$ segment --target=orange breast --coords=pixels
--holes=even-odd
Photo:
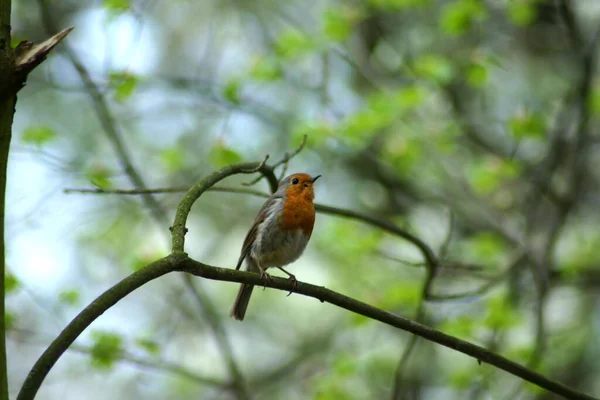
[[[280,225],[284,230],[291,231],[301,229],[307,237],[310,237],[313,229],[315,218],[315,211],[313,203],[302,197],[298,196],[299,197],[288,197],[284,202],[283,210],[280,215]]]

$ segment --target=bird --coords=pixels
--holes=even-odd
[[[314,193],[313,184],[321,175],[313,177],[305,173],[294,173],[281,180],[276,191],[268,198],[258,213],[252,225],[245,238],[235,270],[239,270],[245,259],[247,271],[260,273],[262,279],[271,279],[266,269],[274,267],[279,269],[287,275],[292,282],[297,282],[294,275],[286,271],[283,267],[297,260],[305,249],[311,236],[315,220]],[[230,314],[234,319],[243,321],[254,286],[250,284],[241,284]]]

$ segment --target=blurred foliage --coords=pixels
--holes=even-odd
[[[137,77],[131,74],[127,73],[111,73],[109,76],[111,84],[115,91],[115,99],[120,102],[124,101],[131,97],[138,84]]]
[[[46,127],[31,127],[23,131],[22,137],[22,141],[27,144],[31,144],[39,146],[42,146],[56,137],[56,133],[52,128]]]
[[[96,331],[92,331],[91,336],[93,343],[91,349],[91,361],[93,366],[102,369],[110,369],[118,358],[120,357],[124,350],[123,345],[123,339],[119,335],[112,332]]]
[[[9,294],[18,290],[20,285],[18,279],[13,274],[7,273],[4,280],[4,284],[5,294]]]
[[[428,272],[421,251],[403,238],[362,222],[319,213],[307,253],[290,268],[298,279],[332,289],[486,347],[583,391],[598,394],[598,293],[600,289],[600,196],[599,147],[600,87],[593,63],[597,54],[592,41],[600,14],[593,2],[534,0],[397,0],[280,2],[104,0],[100,3],[43,0],[39,2],[13,1],[13,38],[37,40],[67,26],[77,26],[66,42],[34,73],[19,96],[10,161],[7,210],[8,262],[12,269],[6,280],[11,394],[15,392],[42,349],[28,347],[49,341],[50,327],[62,328],[74,313],[124,277],[169,252],[169,226],[182,193],[132,196],[62,194],[64,187],[127,188],[188,186],[217,168],[240,161],[277,160],[308,136],[306,148],[289,163],[287,171],[324,175],[316,184],[316,201],[391,222],[421,239],[441,259],[426,300],[422,298]],[[61,358],[61,380],[42,385],[41,399],[64,398],[65,393],[86,393],[92,398],[244,398],[243,387],[260,399],[343,399],[390,398],[397,368],[411,336],[320,302],[271,290],[256,290],[244,324],[232,323],[227,317],[237,286],[194,278],[197,294],[176,274],[155,280],[115,305],[80,340],[89,343],[92,369],[81,370],[76,357]],[[549,399],[546,393],[473,360],[420,339],[401,369],[398,398],[494,398]],[[244,236],[264,199],[233,193],[207,192],[195,205],[187,223],[186,252],[198,260],[224,268],[235,265]],[[240,187],[253,177],[229,177],[222,185]],[[92,79],[99,93],[92,96],[86,78]],[[264,180],[251,188],[268,192]]]
[[[69,289],[67,290],[63,290],[63,291],[59,293],[59,297],[60,301],[72,306],[76,305],[79,303],[80,299],[80,294],[78,290],[73,289]]]
[[[136,345],[138,346],[148,353],[153,356],[158,356],[160,353],[160,345],[156,342],[150,339],[146,338],[138,338],[136,341]]]

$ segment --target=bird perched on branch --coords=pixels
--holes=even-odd
[[[281,181],[277,190],[263,205],[245,239],[236,268],[239,269],[243,261],[246,260],[246,270],[252,272],[260,272],[262,278],[271,279],[265,269],[276,267],[288,275],[291,280],[296,281],[295,276],[282,268],[298,259],[303,252],[311,236],[315,220],[314,195],[313,184],[321,175],[313,177],[304,173],[297,173],[288,176]],[[254,285],[242,284],[230,314],[234,319],[243,320],[247,309]]]

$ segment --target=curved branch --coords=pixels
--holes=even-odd
[[[559,382],[551,380],[525,367],[484,348],[448,335],[411,320],[401,317],[325,288],[301,282],[292,282],[287,279],[275,277],[265,282],[258,274],[230,269],[215,267],[198,262],[182,254],[172,254],[145,267],[126,278],[101,295],[87,307],[65,328],[40,357],[28,375],[16,400],[29,400],[34,398],[43,381],[52,367],[60,357],[82,332],[96,319],[121,299],[144,284],[167,273],[175,271],[185,272],[208,279],[214,280],[261,285],[285,291],[289,291],[318,299],[322,302],[326,302],[408,332],[475,358],[480,362],[484,362],[510,373],[549,391],[569,399],[595,400],[593,397],[577,391]]]
[[[269,179],[271,188],[275,187],[275,191],[277,187],[278,183],[271,167],[265,165],[266,159],[260,163],[245,163],[230,165],[214,172],[191,187],[179,204],[171,231],[172,231],[172,253],[184,253],[185,234],[187,230],[186,225],[187,218],[193,204],[204,192],[220,181],[229,176],[236,174],[260,172]]]
[[[148,265],[124,279],[101,295],[76,316],[50,345],[34,365],[26,378],[16,400],[33,399],[47,374],[61,356],[84,330],[95,320],[112,306],[136,289],[148,282],[174,270],[176,266],[176,260],[172,257],[166,257]]]

